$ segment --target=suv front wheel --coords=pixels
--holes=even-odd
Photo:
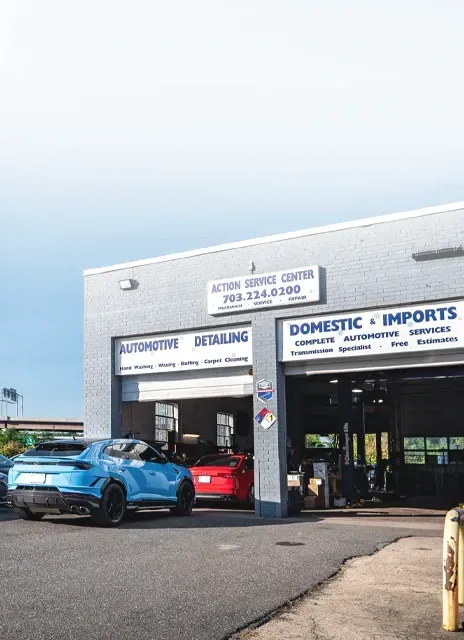
[[[191,483],[187,481],[184,481],[179,488],[177,496],[177,502],[176,506],[170,509],[171,513],[175,515],[186,517],[191,515],[193,509],[195,498],[195,492],[193,487]]]

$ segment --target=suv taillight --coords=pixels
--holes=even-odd
[[[85,462],[78,462],[74,465],[80,470],[89,470],[93,468],[93,465],[89,463]]]

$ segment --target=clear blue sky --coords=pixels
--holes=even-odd
[[[464,149],[462,80],[464,4],[461,0],[331,0],[148,0],[126,1],[0,0],[0,337],[0,386],[15,386],[25,397],[25,414],[56,417],[82,415],[82,269],[279,232],[464,199]]]

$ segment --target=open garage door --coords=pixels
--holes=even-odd
[[[249,367],[245,368],[238,368],[231,372],[231,369],[218,369],[205,371],[173,372],[162,374],[131,376],[122,380],[122,402],[141,402],[164,401],[227,397],[244,397],[253,395],[253,377],[250,373]]]

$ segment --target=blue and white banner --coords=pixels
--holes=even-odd
[[[157,335],[127,339],[116,339],[115,344],[115,375],[134,375],[149,373],[244,366],[252,364],[252,337],[251,326],[242,326],[195,332],[186,332],[161,336]]]
[[[300,318],[283,322],[283,361],[292,361],[378,355],[449,349],[464,348],[464,301],[419,305],[412,307],[377,309],[372,311],[316,317]]]
[[[266,309],[284,306],[313,303],[320,300],[320,282],[318,265],[281,271],[229,278],[208,282],[208,314],[215,315],[252,310]]]

